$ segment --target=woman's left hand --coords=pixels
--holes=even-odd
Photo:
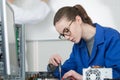
[[[63,78],[62,76],[63,80],[65,79],[76,80],[82,80],[83,78],[83,76],[73,70],[71,70],[64,74]]]

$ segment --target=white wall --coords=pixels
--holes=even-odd
[[[33,71],[46,70],[46,66],[49,58],[52,54],[57,52],[58,53],[62,55],[64,59],[65,60],[68,56],[71,50],[72,44],[72,43],[64,41],[59,41],[57,35],[58,37],[58,33],[55,30],[53,24],[53,17],[55,13],[59,8],[63,6],[79,4],[80,3],[86,10],[91,18],[92,18],[93,22],[96,22],[105,26],[108,26],[117,29],[119,32],[120,30],[120,25],[119,20],[120,22],[120,15],[119,17],[120,12],[119,7],[120,9],[120,0],[85,0],[49,0],[49,5],[51,8],[51,12],[48,16],[44,21],[37,23],[39,24],[30,25],[26,24],[26,31],[27,47],[27,51],[28,69],[29,71]],[[34,3],[34,7],[35,5],[35,1],[39,1],[37,0],[22,0],[17,0],[18,2],[20,1],[20,4],[18,4],[18,6],[22,6],[24,8],[30,9]]]
[[[51,40],[46,41],[47,40],[43,41],[27,41],[27,52],[28,50],[27,55],[28,55],[27,58],[29,67],[28,65],[28,71],[45,71],[47,70],[47,66],[49,58],[52,54],[60,54],[63,60],[62,63],[64,62],[66,58],[68,58],[72,48],[72,43],[68,41]]]

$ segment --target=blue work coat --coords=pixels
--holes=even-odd
[[[66,60],[62,66],[62,76],[67,72],[70,70],[74,70],[78,73],[82,75],[82,72],[83,68],[87,68],[91,66],[95,66],[94,65],[105,67],[108,68],[112,68],[113,74],[113,78],[120,78],[120,36],[119,32],[111,28],[106,27],[102,27],[102,26],[96,23],[94,25],[96,28],[96,33],[94,37],[94,42],[91,54],[91,56],[89,56],[88,50],[86,44],[86,43],[82,38],[79,43],[73,45],[73,48],[71,53],[69,59]],[[55,76],[58,77],[59,77],[59,75],[58,68],[57,68],[54,73]]]

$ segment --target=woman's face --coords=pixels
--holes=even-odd
[[[65,18],[63,18],[57,22],[55,26],[56,29],[59,34],[60,32],[60,35],[64,36],[64,38],[71,41],[75,43],[78,43],[80,41],[82,34],[82,29],[80,25],[81,24],[79,20],[76,19],[75,21],[69,21]]]

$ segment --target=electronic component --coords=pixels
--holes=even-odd
[[[42,80],[49,79],[54,80],[58,80],[58,79],[54,77],[52,72],[26,72],[26,80]]]

